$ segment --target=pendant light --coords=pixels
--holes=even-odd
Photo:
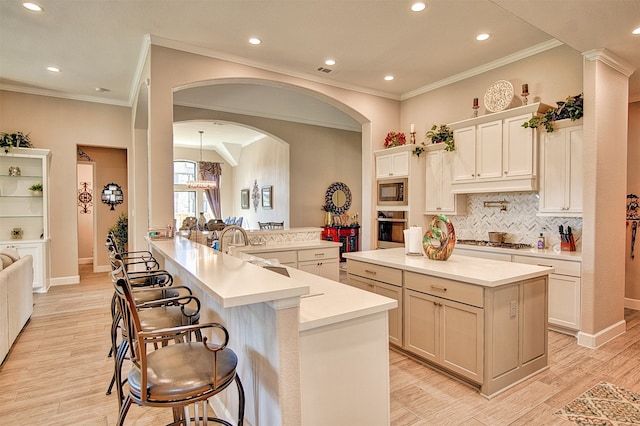
[[[202,180],[202,174],[200,169],[203,161],[203,147],[202,149],[203,144],[202,139],[203,141],[203,133],[205,133],[201,130],[199,131],[200,137],[200,162],[198,162],[198,167],[197,167],[199,175],[201,179],[197,179],[192,181],[187,181],[187,187],[197,189],[213,189],[217,187],[216,182],[211,180]]]

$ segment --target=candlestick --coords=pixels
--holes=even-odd
[[[410,134],[410,142],[411,144],[415,144],[416,142],[416,132],[412,131]]]
[[[415,126],[416,125],[412,124],[410,126],[410,133],[415,133]]]
[[[524,83],[523,85],[522,83],[522,92],[521,96],[523,97],[523,105],[527,105],[528,100],[527,98],[529,95],[528,88],[528,84]]]
[[[473,107],[478,107],[478,98],[473,98]]]
[[[473,98],[473,104],[472,109],[474,110],[473,117],[477,117],[478,115],[478,110],[479,106],[478,102],[478,98]]]

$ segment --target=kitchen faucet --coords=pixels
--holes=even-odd
[[[235,225],[230,225],[225,227],[222,231],[219,232],[219,250],[224,253],[228,253],[225,250],[225,241],[224,237],[227,232],[232,230],[236,230],[240,231],[243,237],[243,245],[245,246],[249,245],[249,240],[248,236],[246,232],[242,227]]]

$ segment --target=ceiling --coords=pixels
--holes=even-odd
[[[640,0],[426,0],[427,8],[421,12],[410,12],[410,1],[388,0],[162,0],[33,0],[45,9],[41,13],[31,12],[22,7],[22,0],[0,0],[0,89],[12,90],[120,105],[131,105],[147,42],[195,52],[394,99],[405,99],[455,80],[557,44],[561,42],[581,52],[604,48],[640,69],[640,36],[630,32],[640,26]],[[640,100],[640,78],[637,70],[630,81],[630,100]],[[257,47],[247,43],[248,37],[260,37],[264,42]],[[474,37],[481,32],[492,34],[488,41],[478,42]],[[63,71],[55,75],[45,69],[52,64]],[[323,64],[328,57],[338,61],[333,67]],[[182,98],[184,104],[199,103],[196,99]],[[392,82],[382,79],[388,73],[396,77]],[[317,71],[321,66],[331,72]]]

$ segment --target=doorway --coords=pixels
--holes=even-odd
[[[84,161],[77,164],[78,217],[77,223],[78,225],[78,253],[79,265],[93,265],[95,268],[94,259],[94,244],[95,226],[94,203],[95,199],[94,192],[95,170],[95,162],[91,161]]]

